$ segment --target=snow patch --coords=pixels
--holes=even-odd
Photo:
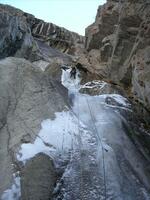
[[[42,152],[52,157],[56,154],[58,153],[62,153],[68,151],[72,146],[72,135],[77,133],[76,132],[77,128],[76,129],[77,120],[70,111],[64,111],[59,113],[55,113],[56,117],[53,121],[49,119],[45,120],[41,123],[41,129],[37,137],[34,142],[35,143],[22,144],[19,153],[17,154],[17,158],[19,161],[23,161],[25,164],[25,161],[33,157],[37,154],[41,152]]]
[[[102,89],[107,83],[103,81],[95,81],[97,80],[89,82],[88,82],[80,87],[83,88],[87,88],[88,89],[100,87],[98,88]]]

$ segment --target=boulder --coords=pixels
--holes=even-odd
[[[52,199],[52,195],[57,178],[57,174],[52,160],[51,161],[50,157],[42,153],[39,153],[33,158],[28,161],[27,162],[24,168],[22,169],[21,174],[21,199],[24,200],[47,200]]]

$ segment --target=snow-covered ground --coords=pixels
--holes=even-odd
[[[150,181],[148,180],[144,170],[146,163],[136,148],[132,143],[126,134],[123,128],[121,118],[118,113],[114,112],[114,108],[106,104],[104,100],[108,97],[111,97],[126,109],[128,109],[128,104],[125,98],[117,94],[102,95],[96,96],[91,96],[79,93],[80,85],[80,78],[78,72],[75,80],[70,78],[70,69],[62,72],[62,83],[69,91],[69,99],[73,102],[72,109],[56,113],[56,116],[54,120],[46,119],[41,124],[41,129],[35,141],[31,144],[22,144],[20,150],[17,155],[18,160],[23,162],[35,156],[37,153],[42,152],[48,155],[56,160],[58,155],[62,155],[62,158],[68,157],[68,153],[72,152],[68,164],[62,178],[63,180],[63,186],[59,182],[55,190],[59,189],[59,195],[54,197],[54,199],[71,200],[75,199],[90,200],[149,200],[150,197],[145,188],[149,186]],[[13,185],[11,189],[5,192],[2,200],[17,200],[20,193],[19,186],[19,179],[14,178],[16,187]],[[83,87],[94,87],[94,84],[102,88],[105,82],[93,82],[93,86],[87,84]],[[18,196],[14,197],[13,196],[18,191]]]

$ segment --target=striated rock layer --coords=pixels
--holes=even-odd
[[[36,18],[32,15],[24,12],[20,10],[7,5],[0,4],[0,35],[1,39],[0,46],[0,58],[3,58],[7,56],[13,56],[22,57],[34,61],[39,59],[43,56],[41,51],[36,41],[41,41],[49,46],[56,48],[63,52],[74,54],[76,50],[76,44],[80,44],[80,45],[84,43],[84,37],[76,33],[69,31],[65,28],[59,27],[51,23],[47,23],[42,20]]]
[[[86,28],[86,41],[85,46],[89,53],[89,60],[90,58],[91,52],[96,51],[98,56],[97,65],[91,63],[92,66],[99,75],[101,75],[110,81],[116,84],[121,85],[129,92],[130,96],[132,96],[141,104],[145,107],[147,111],[150,110],[150,61],[149,63],[150,55],[150,4],[149,0],[140,0],[136,1],[126,0],[122,1],[116,0],[107,0],[107,3],[102,6],[98,7],[97,15],[94,23]]]
[[[33,36],[42,41],[50,46],[54,47],[58,49],[63,52],[73,54],[75,50],[75,43],[84,43],[84,37],[77,34],[78,33],[71,32],[64,28],[59,27],[52,23],[47,23],[41,20],[34,18],[33,22],[35,23],[31,24],[31,29]]]

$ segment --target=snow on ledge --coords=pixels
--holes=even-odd
[[[102,89],[107,83],[103,81],[99,81],[95,80],[94,81],[88,82],[80,87],[83,88],[87,88],[88,89],[100,87],[98,88]]]

